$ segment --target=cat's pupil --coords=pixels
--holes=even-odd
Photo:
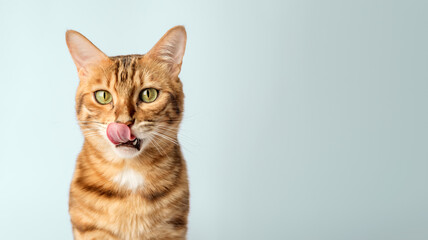
[[[106,99],[106,92],[103,92],[103,98]]]

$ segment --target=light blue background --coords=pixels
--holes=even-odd
[[[428,94],[428,1],[346,1],[340,0],[248,1],[4,1],[0,1],[0,127],[0,239],[72,239],[68,213],[68,190],[76,157],[83,141],[75,120],[74,95],[79,80],[63,37],[67,29],[76,29],[84,34],[109,55],[144,53],[171,27],[184,23],[188,32],[188,44],[181,75],[186,96],[186,109],[181,138],[189,168],[191,187],[191,211],[188,237],[192,240],[240,239],[347,240],[405,240],[428,239]]]

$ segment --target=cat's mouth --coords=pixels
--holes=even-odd
[[[114,144],[116,148],[133,148],[139,151],[141,149],[142,141],[142,140],[133,135],[129,126],[122,123],[110,123],[107,127],[106,131],[108,139]]]
[[[142,140],[141,140],[137,138],[136,137],[133,141],[129,141],[117,144],[116,147],[117,148],[127,147],[128,148],[134,148],[138,150],[138,152],[141,148],[141,146]]]

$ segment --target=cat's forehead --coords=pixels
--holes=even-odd
[[[125,88],[130,85],[141,84],[144,82],[149,82],[153,81],[153,76],[156,72],[156,70],[147,65],[143,59],[144,55],[140,54],[134,54],[132,55],[123,55],[110,57],[111,63],[108,69],[110,73],[106,75],[110,80],[114,81],[116,86]]]
[[[114,62],[117,64],[121,64],[125,66],[130,66],[128,65],[143,58],[144,56],[144,54],[129,54],[131,55],[126,55],[110,56],[109,58]]]
[[[141,59],[142,59],[144,55],[119,55],[121,56],[116,56],[110,57],[111,60],[110,71],[117,73],[118,81],[124,81],[128,80],[128,79],[133,76],[129,76],[129,74],[133,74],[135,73],[137,69],[142,67]]]

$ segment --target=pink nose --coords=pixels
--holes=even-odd
[[[136,138],[133,134],[132,136],[131,130],[128,125],[121,123],[110,123],[107,127],[107,136],[110,141],[114,144],[116,145],[122,143],[129,142],[127,141],[132,141]]]

